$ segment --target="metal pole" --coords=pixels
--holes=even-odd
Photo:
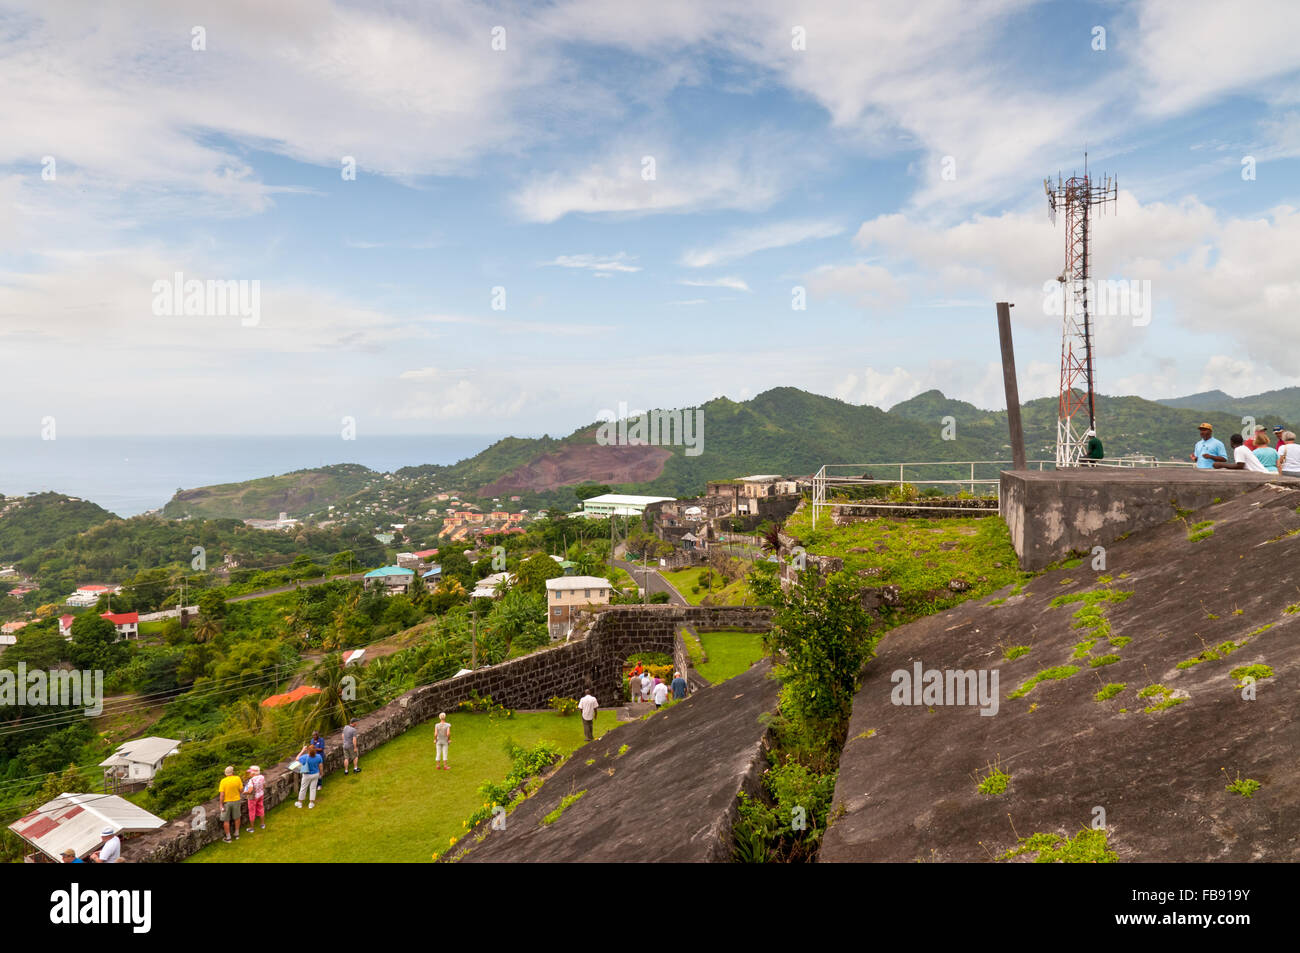
[[[1015,365],[1009,309],[1014,305],[999,301],[996,305],[1007,408],[1008,421],[1014,469],[1023,471],[1026,467],[1026,458]]]

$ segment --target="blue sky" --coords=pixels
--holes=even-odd
[[[813,3],[715,2],[492,4],[232,3],[136,2],[110,15],[73,4],[0,2],[0,127],[18,132],[0,140],[0,433],[38,435],[47,416],[65,433],[336,433],[347,416],[365,433],[564,433],[616,406],[691,406],[721,394],[740,400],[781,384],[885,407],[932,387],[988,408],[1002,406],[993,301],[1013,300],[1022,397],[1056,392],[1060,319],[1043,312],[1043,286],[1062,269],[1064,225],[1048,222],[1042,178],[1082,167],[1119,176],[1119,208],[1096,224],[1096,276],[1151,284],[1150,323],[1102,317],[1097,334],[1099,390],[1161,398],[1217,387],[1239,396],[1298,383],[1291,343],[1300,291],[1293,249],[1300,246],[1300,59],[1294,53],[1300,6],[1270,0],[1243,9],[1207,2],[1065,3],[1018,0]],[[180,271],[187,279],[259,281],[261,309],[253,326],[233,314],[155,315],[152,286]],[[804,288],[807,310],[792,309],[792,289]],[[356,159],[356,179],[340,175],[346,156]]]

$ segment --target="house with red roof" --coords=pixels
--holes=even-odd
[[[101,613],[101,617],[107,619],[115,625],[119,638],[138,638],[138,631],[139,615],[137,611],[127,613]]]
[[[69,641],[72,637],[71,633],[71,629],[75,616],[71,614],[65,614],[59,617],[59,634]]]

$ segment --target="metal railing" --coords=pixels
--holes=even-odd
[[[988,497],[996,501],[1000,510],[1000,473],[1014,466],[1011,460],[985,461],[929,461],[900,463],[890,462],[858,464],[828,464],[821,467],[813,479],[813,529],[817,527],[821,510],[827,506],[855,507],[862,508],[953,512],[954,507],[928,505],[923,502],[894,502],[887,499],[827,501],[827,488],[861,486],[944,486],[966,488],[973,497],[977,487],[992,487],[993,491]],[[1086,466],[1121,468],[1158,468],[1195,466],[1189,461],[1162,461],[1152,457],[1138,455],[1131,457],[1091,461]],[[935,479],[908,478],[906,471],[940,467],[947,468],[968,468],[968,475]],[[1053,470],[1057,468],[1055,460],[1026,461],[1026,469]],[[889,477],[878,477],[873,474],[888,471]],[[891,476],[895,467],[898,473],[897,481]]]

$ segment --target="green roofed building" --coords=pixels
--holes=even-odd
[[[387,594],[406,593],[409,589],[415,575],[414,570],[397,566],[386,566],[365,573],[363,580],[366,588],[383,588]]]

